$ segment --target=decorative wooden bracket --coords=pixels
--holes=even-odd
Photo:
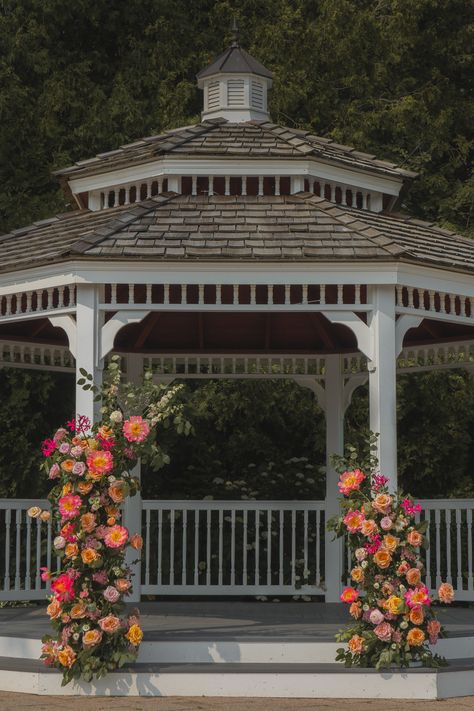
[[[403,344],[404,338],[408,330],[412,328],[417,328],[423,320],[423,316],[415,316],[407,314],[403,314],[397,319],[395,327],[396,331],[395,335],[396,353],[397,358],[403,349]]]
[[[369,360],[373,360],[373,349],[371,329],[352,311],[322,311],[323,315],[331,322],[343,325],[349,328],[354,334],[357,340],[358,348]]]
[[[326,405],[326,395],[325,390],[321,383],[317,379],[313,377],[297,376],[293,376],[293,380],[303,387],[310,389],[315,394],[318,404],[324,412]]]
[[[121,310],[116,312],[112,318],[101,328],[101,336],[100,359],[103,359],[113,349],[115,337],[123,326],[142,321],[151,311],[141,311]]]
[[[77,346],[76,321],[71,315],[60,315],[58,316],[53,316],[49,317],[49,320],[53,326],[64,330],[68,338],[69,350],[74,358],[76,358]]]
[[[353,394],[357,388],[363,385],[368,381],[369,375],[366,371],[363,373],[356,373],[349,376],[344,385],[343,404],[344,408],[344,412],[347,410],[351,402]]]

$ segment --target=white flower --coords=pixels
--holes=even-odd
[[[380,584],[377,582],[374,583],[374,588],[378,590],[380,588]]]
[[[110,421],[114,423],[118,423],[122,422],[123,418],[122,412],[118,410],[115,410],[117,411],[113,411],[110,415]]]
[[[368,564],[368,562],[369,561],[365,560],[361,562],[361,566],[363,569],[367,568]]]
[[[400,628],[403,629],[407,629],[408,627],[408,622],[404,620],[400,623]]]
[[[397,646],[394,642],[391,646],[392,649],[395,650],[397,649]]]
[[[74,641],[78,641],[80,637],[79,633],[74,633],[72,636]]]
[[[62,536],[58,536],[54,538],[53,544],[56,549],[60,549],[64,548],[66,544],[66,539]]]
[[[362,608],[365,612],[369,610],[370,608],[368,604],[364,604]]]

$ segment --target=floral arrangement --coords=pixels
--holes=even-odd
[[[330,521],[328,527],[339,536],[345,535],[352,553],[353,565],[350,575],[354,585],[343,589],[340,599],[349,605],[349,612],[355,622],[336,636],[337,641],[347,642],[348,649],[338,648],[336,660],[345,662],[346,666],[381,667],[406,667],[414,663],[434,667],[446,664],[443,658],[433,653],[428,644],[434,645],[445,633],[434,612],[434,602],[451,603],[455,597],[450,583],[442,583],[437,591],[438,601],[433,599],[423,581],[424,568],[420,555],[420,547],[428,547],[425,537],[428,521],[416,522],[416,516],[421,510],[421,505],[413,502],[409,496],[389,493],[387,478],[376,472],[376,461],[372,452],[362,466],[357,464],[358,455],[354,448],[348,447],[349,458],[333,457],[335,465],[340,473],[338,487],[342,495],[342,515]]]
[[[42,568],[42,579],[50,581],[52,595],[47,609],[55,634],[43,637],[42,658],[46,664],[63,670],[63,685],[75,678],[90,681],[136,659],[143,636],[138,610],[126,611],[126,599],[132,590],[131,570],[126,561],[126,551],[131,548],[140,551],[142,544],[140,532],[130,532],[122,523],[122,505],[127,497],[137,493],[140,482],[129,472],[147,449],[165,460],[150,435],[158,423],[172,416],[176,428],[183,422],[180,406],[171,404],[179,388],[164,393],[150,382],[145,385],[146,394],[127,388],[121,393],[120,372],[117,361],[110,364],[108,379],[105,386],[101,421],[92,425],[86,417],[80,416],[57,430],[52,438],[43,442],[44,467],[53,485],[49,495],[53,519],[58,534],[53,541],[54,552],[63,562],[58,573]],[[154,393],[153,403],[147,405],[147,416],[137,415],[125,416],[118,404],[120,394],[126,402],[137,403],[141,398],[149,401]],[[47,519],[50,513],[33,506],[29,511],[29,516]],[[84,382],[92,390],[91,377],[84,373]]]

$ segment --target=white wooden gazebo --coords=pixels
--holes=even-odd
[[[266,99],[273,75],[236,43],[197,77],[204,94],[202,122],[148,137],[58,171],[57,176],[77,209],[2,236],[0,259],[0,361],[2,366],[70,371],[85,368],[99,385],[105,358],[112,352],[122,353],[128,377],[137,381],[148,366],[162,382],[180,378],[290,378],[313,390],[326,415],[326,454],[342,452],[344,415],[354,389],[369,380],[371,429],[379,434],[379,466],[395,490],[397,476],[396,373],[474,365],[474,252],[471,240],[397,212],[401,194],[416,174],[325,138],[271,123]],[[344,561],[341,545],[326,538],[324,584],[312,586],[330,601],[338,600]],[[468,526],[467,562],[458,558],[456,570],[465,599],[473,599],[472,509],[455,521]],[[322,505],[326,518],[337,512],[337,480],[328,458],[326,499]],[[93,394],[76,388],[76,412],[94,417]],[[140,522],[142,504],[137,497],[128,521]]]

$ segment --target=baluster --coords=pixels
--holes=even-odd
[[[396,302],[399,307],[403,306],[403,289],[402,285],[398,284],[396,286]]]
[[[230,194],[230,176],[225,176],[225,190],[224,194],[227,196],[231,195]]]
[[[47,537],[46,546],[46,566],[49,572],[52,570],[52,522],[52,518],[50,518],[47,523],[47,534],[46,539]]]
[[[211,528],[212,510],[208,509],[206,511],[206,520],[207,524],[206,539],[206,585],[209,586],[211,585]]]
[[[239,303],[239,285],[235,284],[233,286],[233,303],[234,305],[238,305]]]
[[[341,202],[342,206],[348,206],[347,197],[348,188],[344,186],[340,188],[341,190]]]
[[[12,314],[12,294],[10,294],[6,296],[5,315],[8,316]]]
[[[446,295],[444,292],[439,292],[440,308],[440,313],[446,314],[446,305],[445,301]]]
[[[160,586],[162,585],[162,559],[163,553],[162,549],[163,541],[163,510],[160,508],[158,511],[158,536],[157,534],[158,544],[157,577],[157,585]]]
[[[252,305],[255,305],[256,303],[256,285],[252,284],[250,287],[250,301]]]
[[[31,590],[31,519],[26,513],[26,551],[25,574],[25,590]]]
[[[451,560],[451,510],[446,508],[445,513],[446,542],[447,571],[446,578],[448,583],[452,583]]]
[[[320,525],[321,513],[318,508],[316,511],[316,542],[315,540],[316,548],[316,586],[319,587],[321,583],[321,575],[320,552],[321,543],[320,538]]]
[[[436,543],[436,588],[441,584],[441,557],[440,534],[440,509],[435,509],[435,521]]]
[[[425,518],[428,522],[428,526],[425,535],[429,543],[429,546],[427,550],[425,555],[426,579],[426,585],[430,590],[432,587],[431,564],[431,557],[430,553],[431,549],[431,509],[425,509]]]
[[[222,285],[218,284],[216,286],[216,305],[221,305],[222,301],[221,290],[221,286]]]
[[[150,509],[146,509],[145,535],[145,585],[149,586],[150,582],[150,523],[151,513]]]
[[[267,284],[267,304],[272,305],[273,305],[273,284],[269,284],[268,286]]]
[[[466,303],[466,298],[465,296],[461,296],[460,299],[460,316],[467,316]]]
[[[16,548],[15,571],[15,580],[14,589],[18,592],[21,588],[20,568],[21,558],[21,533],[22,511],[21,509],[16,509]]]
[[[135,303],[134,284],[130,284],[132,283],[128,284],[128,304],[133,304]]]
[[[337,287],[337,304],[343,304],[343,286],[342,284],[338,284]]]
[[[33,292],[31,291],[27,291],[26,294],[26,308],[25,313],[28,313],[32,311],[32,300]]]
[[[264,180],[263,176],[258,176],[258,195],[261,196],[264,194]]]
[[[286,304],[290,304],[291,302],[291,286],[287,284],[285,284],[285,290],[284,303]]]
[[[457,592],[461,591],[463,588],[462,565],[462,559],[461,526],[461,519],[462,513],[461,509],[456,509],[455,513],[456,529],[456,542],[457,564]]]
[[[146,304],[151,304],[152,302],[152,285],[150,284],[146,284]]]
[[[236,517],[236,513],[235,509],[232,509],[231,514],[231,562],[230,581],[231,587],[235,586],[235,537]]]
[[[218,585],[222,587],[223,581],[223,511],[221,508],[218,513],[219,538],[218,557]]]
[[[361,286],[360,284],[356,284],[355,287],[355,304],[359,304],[362,302],[360,301],[361,295]]]
[[[125,205],[129,205],[130,203],[130,190],[131,186],[129,185],[125,187],[125,194],[124,203]],[[136,188],[136,195],[138,195],[138,188]]]
[[[275,195],[278,196],[280,195],[280,176],[275,176]]]
[[[254,584],[258,586],[260,583],[260,571],[259,567],[260,549],[260,510],[257,508],[255,511],[255,577]]]
[[[407,287],[408,297],[408,307],[410,308],[414,308],[414,289],[411,287]]]
[[[203,303],[204,305],[204,286],[203,284],[199,284],[198,289],[198,303],[202,305]]]
[[[181,583],[184,587],[187,583],[187,509],[182,510],[182,571],[181,576],[182,578]]]
[[[170,286],[169,284],[164,284],[164,297],[163,304],[167,305],[169,304]]]
[[[119,204],[119,193],[120,193],[119,189],[115,189],[113,192],[114,198],[113,207],[118,206]]]
[[[214,178],[213,176],[209,176],[208,181],[208,194],[209,196],[213,196],[214,194]]]
[[[199,529],[200,509],[195,510],[194,523],[194,529],[195,527],[194,536],[194,585],[198,587],[199,581]]]
[[[117,303],[117,284],[111,284],[111,305],[116,305]]]
[[[174,586],[174,578],[175,556],[175,510],[171,508],[170,513],[170,586]]]
[[[41,537],[42,523],[39,517],[36,520],[36,549],[35,582],[34,584],[35,590],[39,590],[41,587],[41,574],[40,570],[41,564]]]
[[[279,585],[282,586],[284,582],[284,511],[280,508],[279,517]]]
[[[11,509],[6,509],[5,514],[5,564],[4,589],[8,591],[10,588],[10,547],[11,543],[10,539],[11,533]]]
[[[272,549],[272,512],[270,508],[267,511],[267,586],[271,586],[271,579]]]
[[[152,196],[152,185],[153,181],[152,180],[148,180],[146,183],[146,199],[150,199]]]
[[[432,311],[436,311],[435,295],[435,291],[434,290],[430,290],[428,291],[429,297],[429,310]]]
[[[197,177],[198,176],[194,175],[192,177],[192,185],[191,194],[194,196],[198,195],[197,194]]]
[[[305,509],[303,513],[303,521],[304,529],[303,536],[304,534],[303,547],[304,571],[308,571],[308,511]],[[305,580],[303,572],[303,581]]]
[[[241,181],[241,195],[246,196],[247,194],[247,176],[242,176]]]
[[[294,591],[296,582],[296,511],[293,509],[291,512],[291,585]]]
[[[247,579],[247,544],[248,522],[248,512],[246,508],[243,511],[243,579],[242,584],[246,586],[248,582]]]
[[[302,304],[307,304],[308,302],[308,286],[307,284],[303,284],[302,287]]]
[[[324,285],[320,285],[320,304],[323,304],[323,306],[326,302],[326,286]]]
[[[468,585],[468,590],[471,591],[474,589],[474,579],[473,558],[472,535],[472,509],[468,508],[466,512],[467,534],[468,560],[468,569],[467,573]]]

